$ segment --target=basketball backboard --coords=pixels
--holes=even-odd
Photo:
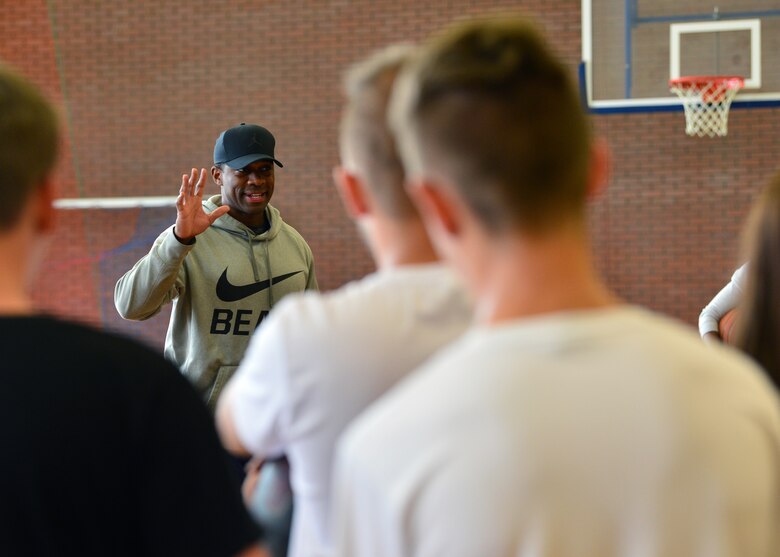
[[[745,78],[745,86],[732,103],[732,108],[780,106],[780,0],[582,0],[582,61],[579,74],[582,97],[589,109],[596,113],[671,110],[681,110],[681,101],[669,91],[668,81],[672,78],[689,75],[738,75]]]

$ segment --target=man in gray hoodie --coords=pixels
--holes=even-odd
[[[278,300],[289,293],[317,288],[311,250],[299,233],[283,221],[278,210],[269,204],[274,188],[274,165],[283,166],[274,156],[275,139],[269,131],[261,126],[242,123],[221,133],[215,144],[212,177],[222,193],[203,201],[206,169],[183,175],[178,199],[176,223],[157,238],[149,253],[116,283],[115,304],[122,318],[140,320],[151,318],[167,303],[174,302],[165,344],[165,354],[194,385],[212,410],[223,386],[236,369],[247,347],[251,334]]]

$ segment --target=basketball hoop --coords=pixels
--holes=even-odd
[[[725,136],[727,132],[728,112],[733,99],[737,93],[744,85],[744,78],[736,76],[690,76],[673,79],[669,81],[670,91],[675,93],[682,99],[686,120],[686,132],[689,136],[708,137]]]

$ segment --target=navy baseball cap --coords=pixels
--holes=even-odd
[[[275,137],[266,128],[256,125],[242,123],[222,132],[217,139],[214,148],[214,165],[225,164],[234,169],[241,169],[257,161],[264,160],[271,160],[280,167],[283,167],[282,163],[274,158]]]

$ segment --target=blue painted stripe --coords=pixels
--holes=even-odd
[[[780,107],[780,99],[776,100],[768,100],[740,101],[736,101],[731,105],[731,109],[756,108],[771,108]]]
[[[603,107],[587,107],[590,114],[619,114],[642,113],[671,112],[683,111],[682,105],[642,105],[640,106],[625,106]],[[780,99],[776,100],[748,101],[734,102],[730,109],[740,109],[775,108],[780,107]]]
[[[590,107],[588,111],[592,114],[617,114],[644,113],[665,112],[682,111],[682,105],[645,105],[643,106],[626,106],[604,107]]]
[[[634,22],[638,24],[654,23],[691,22],[711,20],[715,20],[714,14],[711,13],[707,14],[695,14],[672,16],[642,17],[635,16]],[[767,10],[763,11],[727,12],[717,14],[717,20],[732,19],[740,19],[770,17],[776,17],[780,16],[780,10]]]

